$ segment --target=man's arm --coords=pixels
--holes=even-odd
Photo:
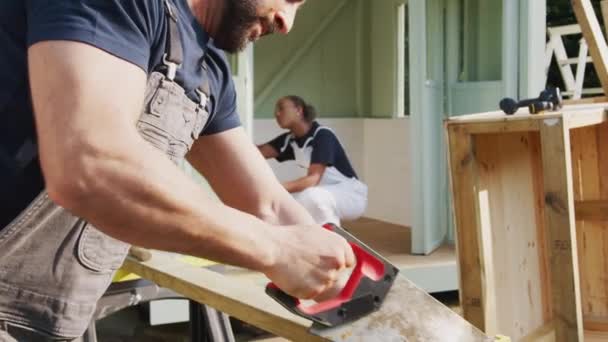
[[[49,196],[57,203],[113,237],[145,247],[185,253],[264,272],[289,294],[304,298],[316,297],[334,283],[336,271],[355,261],[349,245],[335,234],[327,234],[321,227],[310,226],[305,233],[301,226],[276,229],[253,216],[212,201],[200,187],[187,177],[160,152],[139,137],[135,124],[140,114],[146,82],[146,73],[133,65],[89,45],[74,42],[54,41],[34,44],[28,51],[30,78],[42,167]]]
[[[308,170],[307,175],[298,179],[291,181],[285,182],[283,185],[286,190],[290,193],[300,192],[310,187],[318,185],[326,169],[326,165],[316,163],[318,164],[311,164]]]
[[[273,147],[269,144],[263,144],[257,146],[260,152],[265,159],[270,159],[275,158],[279,156],[279,152]]]
[[[222,133],[199,138],[188,155],[188,159],[193,166],[203,174],[222,201],[232,207],[254,215],[267,222],[284,225],[291,224],[314,224],[314,220],[303,207],[296,202],[281,185],[268,164],[256,150],[255,146],[242,128],[236,128]]]

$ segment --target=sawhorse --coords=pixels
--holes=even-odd
[[[129,307],[154,300],[171,299],[188,299],[170,290],[161,287],[147,280],[140,279],[123,282],[113,283],[98,303],[97,309],[91,322],[86,332],[79,342],[97,342],[96,321],[104,318]],[[190,335],[192,342],[235,342],[235,339],[229,317],[227,315],[205,305],[189,300],[189,312],[191,328]]]

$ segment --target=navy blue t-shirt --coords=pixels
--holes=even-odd
[[[18,154],[27,138],[36,138],[28,81],[27,48],[40,41],[57,40],[69,40],[89,44],[136,65],[150,74],[160,63],[165,50],[168,21],[162,0],[0,0],[0,88],[0,229],[6,225],[45,187],[39,164],[36,159],[28,165],[21,165],[18,172],[13,169],[14,156]],[[214,46],[212,41],[192,14],[186,0],[171,0],[177,9],[178,25],[183,48],[184,62],[178,71],[176,80],[193,100],[198,101],[196,90],[203,82],[205,72],[209,75],[210,97],[209,108],[210,119],[202,134],[206,135],[218,133],[239,126],[240,122],[236,110],[236,94],[229,66],[223,51]],[[208,67],[206,72],[202,67],[203,57]]]
[[[306,135],[298,139],[288,132],[280,135],[267,143],[280,154],[276,158],[277,161],[282,162],[295,159],[294,151],[290,143],[295,141],[299,147],[303,147],[309,138],[313,137],[307,145],[312,148],[311,157],[311,164],[320,164],[334,167],[345,176],[349,178],[358,178],[341,144],[336,136],[331,130],[325,129],[316,130],[321,126],[315,121]]]

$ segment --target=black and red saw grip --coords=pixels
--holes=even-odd
[[[390,289],[399,271],[398,269],[384,258],[357,239],[345,230],[332,224],[328,224],[323,227],[344,237],[353,249],[357,262],[350,277],[345,286],[335,298],[308,306],[304,306],[300,300],[285,293],[272,283],[268,284],[266,288],[266,293],[290,311],[295,314],[313,321],[327,327],[332,327],[353,321],[379,309]]]

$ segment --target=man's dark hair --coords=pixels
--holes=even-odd
[[[307,103],[300,97],[296,95],[289,95],[284,97],[287,99],[291,101],[296,107],[302,108],[303,114],[306,121],[310,123],[314,121],[316,119],[317,115],[316,109],[311,105]]]

